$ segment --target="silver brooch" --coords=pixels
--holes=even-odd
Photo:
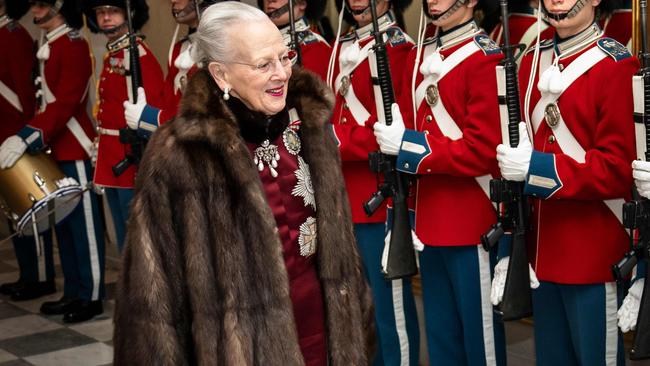
[[[316,211],[316,204],[315,200],[314,191],[310,174],[309,165],[301,158],[303,157],[298,156],[298,169],[294,173],[296,177],[297,181],[295,186],[292,191],[292,195],[303,198],[304,206],[310,205]]]
[[[301,149],[301,142],[299,137],[296,131],[294,131],[290,126],[285,129],[283,133],[283,141],[286,148],[289,153],[293,155],[298,155]]]
[[[276,145],[270,144],[269,140],[265,140],[260,147],[256,148],[254,152],[254,162],[257,166],[259,171],[263,171],[264,167],[265,162],[269,167],[271,175],[275,178],[278,174],[276,170],[280,156]]]

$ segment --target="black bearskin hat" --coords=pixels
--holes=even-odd
[[[83,25],[83,21],[81,5],[78,0],[38,0],[44,3],[50,4],[51,6],[55,6],[60,5],[59,13],[64,17],[67,24],[71,27],[77,29],[81,28]]]
[[[30,8],[30,2],[23,0],[4,0],[5,7],[7,15],[14,20],[18,20],[22,18]],[[3,0],[0,0],[1,3]]]
[[[307,5],[305,12],[305,17],[310,20],[315,21],[320,20],[324,13],[327,4],[327,0],[294,0],[294,6],[301,1],[306,1]],[[260,9],[264,10],[263,0],[257,0],[257,4]]]
[[[94,8],[104,6],[111,6],[126,9],[126,0],[84,0],[84,11],[88,20],[88,26],[91,31],[97,34],[100,30],[97,24],[97,21]],[[145,25],[149,18],[149,8],[145,0],[131,0],[131,7],[132,23],[134,31],[138,31]]]
[[[412,0],[376,0],[379,1],[387,1],[391,4],[390,9],[392,9],[395,14],[398,21],[402,16],[403,11],[411,4]],[[354,18],[350,12],[346,9],[344,12],[343,17],[347,24],[356,25]],[[347,5],[347,0],[339,0],[335,0],[336,2],[337,11],[340,12],[343,5],[344,7],[344,1],[345,1]],[[422,1],[426,3],[426,0]]]

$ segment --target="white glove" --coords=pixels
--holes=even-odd
[[[6,169],[12,167],[16,162],[24,153],[28,147],[22,138],[16,135],[14,135],[7,138],[0,146],[0,169]]]
[[[388,255],[390,246],[391,235],[392,231],[389,230],[385,238],[384,246],[384,250],[383,250],[381,262],[382,270],[385,271],[387,266]],[[424,245],[412,229],[411,232],[414,250],[421,252],[424,248]]]
[[[503,298],[504,291],[507,274],[509,263],[509,257],[505,257],[500,259],[495,267],[494,272],[494,277],[492,281],[491,296],[490,295],[491,303],[495,306],[500,304]],[[530,288],[534,289],[538,288],[540,284],[537,278],[536,274],[532,268],[529,263]]]
[[[380,147],[382,153],[390,155],[398,155],[400,148],[405,128],[402,116],[399,107],[396,103],[392,103],[391,109],[393,120],[391,126],[386,126],[384,121],[379,121],[374,124],[374,134]]]
[[[634,183],[640,195],[646,198],[650,198],[650,162],[642,161],[638,160],[634,160],[632,163]]]
[[[624,299],[622,304],[618,311],[618,325],[623,333],[636,329],[636,325],[644,286],[644,279],[642,278],[635,281],[630,288],[627,295]]]
[[[124,110],[124,114],[126,121],[127,125],[130,129],[137,130],[142,113],[147,103],[145,91],[142,87],[139,87],[137,91],[137,102],[138,103],[134,104],[127,100],[123,102]]]
[[[504,178],[511,181],[524,181],[529,169],[530,162],[533,149],[528,136],[526,125],[523,121],[519,125],[519,132],[520,140],[518,145],[516,148],[512,148],[503,144],[499,144],[496,149],[497,153],[496,156],[501,173]]]

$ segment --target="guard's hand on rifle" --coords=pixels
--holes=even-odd
[[[519,144],[515,149],[504,144],[499,144],[496,149],[497,153],[496,158],[497,158],[502,177],[510,181],[524,181],[529,169],[530,162],[533,149],[528,136],[526,125],[524,122],[520,122],[519,127]]]
[[[130,129],[136,130],[138,129],[142,114],[147,104],[146,95],[144,89],[140,86],[137,91],[137,102],[134,104],[127,100],[123,103],[124,109],[124,114],[127,124]]]
[[[381,152],[388,155],[398,155],[400,148],[405,128],[402,116],[399,107],[396,103],[392,103],[391,109],[393,120],[391,125],[387,126],[384,121],[379,121],[374,124],[374,134],[380,147]]]
[[[632,162],[634,183],[638,191],[641,196],[646,198],[650,198],[650,162],[636,160]]]
[[[636,325],[644,286],[645,279],[641,278],[634,281],[628,292],[627,296],[625,297],[621,306],[618,311],[618,325],[623,333],[636,329]]]
[[[0,146],[0,169],[6,169],[12,167],[16,162],[24,153],[28,147],[24,140],[18,135],[14,135],[7,138]]]
[[[390,245],[391,236],[392,230],[389,230],[385,237],[384,249],[382,255],[381,263],[382,269],[385,273],[387,266],[388,256]],[[420,252],[424,249],[424,245],[416,234],[412,229],[411,233],[413,244],[413,249]]]
[[[490,296],[492,304],[496,306],[500,304],[503,298],[504,291],[507,274],[509,263],[509,257],[502,257],[498,262],[494,270],[494,277],[492,281],[491,296]],[[530,288],[534,289],[538,288],[540,284],[537,278],[536,274],[532,268],[529,263]]]

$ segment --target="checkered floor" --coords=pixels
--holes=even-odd
[[[36,365],[51,366],[59,365],[64,366],[94,366],[111,364],[113,354],[112,339],[113,327],[111,318],[114,306],[114,291],[117,272],[113,270],[106,270],[106,285],[107,299],[104,303],[104,313],[90,321],[68,326],[62,322],[62,316],[44,316],[39,313],[40,304],[45,301],[58,300],[62,295],[63,279],[57,253],[55,254],[57,293],[31,301],[19,302],[10,301],[8,296],[0,295],[0,366]],[[11,244],[3,243],[0,247],[0,283],[13,282],[18,278],[18,269]]]

